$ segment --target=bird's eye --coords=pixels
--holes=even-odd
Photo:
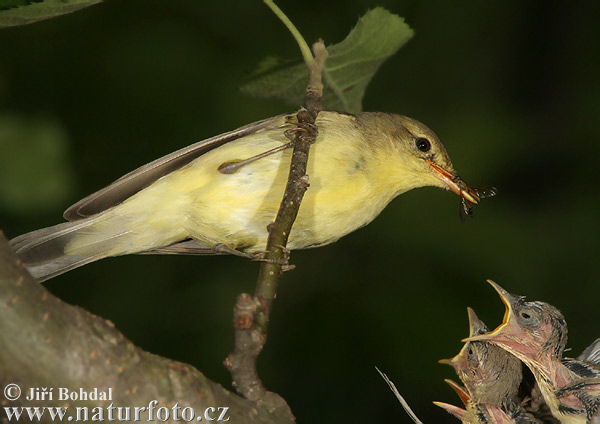
[[[533,327],[538,325],[540,321],[540,316],[534,309],[528,308],[522,310],[518,312],[519,322],[523,325],[529,327]]]
[[[429,140],[425,138],[417,138],[415,141],[416,147],[422,152],[428,152],[431,148],[431,144]]]

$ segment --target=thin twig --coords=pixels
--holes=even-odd
[[[303,196],[308,187],[308,177],[306,173],[310,145],[315,142],[317,135],[316,118],[321,109],[322,83],[321,73],[327,54],[324,44],[321,39],[312,46],[315,57],[309,64],[309,78],[304,105],[297,114],[298,128],[292,132],[294,146],[286,189],[276,219],[268,228],[269,234],[266,251],[260,270],[255,292],[252,298],[247,294],[239,295],[234,314],[234,348],[224,363],[232,374],[236,391],[250,400],[270,404],[272,408],[284,408],[285,402],[280,397],[267,391],[262,384],[256,371],[256,360],[266,341],[270,312],[275,298],[280,277],[287,262],[289,251],[285,248],[293,223],[296,218]]]
[[[306,171],[310,146],[316,139],[317,134],[316,117],[321,109],[322,86],[321,81],[321,70],[327,54],[323,43],[320,39],[313,47],[316,57],[309,66],[310,74],[305,100],[305,106],[297,114],[298,125],[299,131],[294,132],[294,147],[286,189],[276,219],[268,228],[269,234],[267,245],[266,261],[262,264],[254,297],[265,303],[257,315],[257,323],[262,329],[263,333],[267,334],[268,320],[272,304],[276,294],[279,279],[282,272],[282,264],[287,261],[288,252],[285,247],[293,224],[296,218],[303,196],[308,187],[308,178]]]
[[[302,54],[305,62],[308,67],[313,60],[313,56],[310,49],[308,45],[300,33],[295,26],[291,21],[275,3],[271,0],[264,0],[264,2],[284,24],[288,29],[298,44]]]

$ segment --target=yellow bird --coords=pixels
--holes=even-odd
[[[250,162],[231,173],[221,172],[222,164],[248,159],[289,142],[284,132],[296,127],[295,114],[276,116],[194,144],[139,168],[67,209],[64,216],[69,222],[29,233],[11,240],[11,244],[32,275],[42,281],[101,258],[136,253],[194,254],[229,253],[250,253],[266,249],[267,225],[274,220],[285,188],[291,157],[291,149],[285,149]],[[319,113],[316,123],[319,135],[311,149],[307,170],[310,184],[289,237],[288,249],[300,249],[326,245],[371,222],[393,198],[413,188],[433,186],[449,189],[461,196],[463,214],[470,214],[472,204],[495,194],[494,188],[479,188],[465,184],[455,172],[445,148],[433,132],[424,125],[408,117],[382,113],[361,113],[356,115],[324,111]]]

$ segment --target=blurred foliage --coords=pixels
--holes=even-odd
[[[475,207],[475,217],[462,226],[458,220],[458,197],[436,189],[420,189],[401,195],[371,224],[330,246],[291,254],[296,269],[284,275],[273,313],[270,337],[258,366],[267,387],[287,398],[299,422],[408,422],[404,412],[373,366],[387,374],[424,422],[456,422],[430,401],[459,402],[442,378],[453,378],[453,370],[436,362],[457,353],[468,330],[466,307],[471,305],[490,328],[501,323],[504,307],[485,279],[490,277],[511,292],[556,305],[568,320],[573,357],[600,335],[597,313],[600,296],[600,269],[596,266],[599,239],[600,199],[596,169],[600,146],[600,77],[600,2],[477,2],[350,0],[343,2],[278,2],[309,42],[323,36],[327,44],[343,38],[363,12],[379,5],[406,19],[417,35],[383,65],[365,92],[364,109],[403,113],[429,125],[444,142],[459,174],[470,184],[494,184],[501,193]],[[60,222],[64,208],[140,165],[196,141],[271,115],[294,110],[275,101],[241,96],[238,88],[264,56],[298,57],[296,43],[261,1],[212,2],[155,0],[149,8],[147,0],[107,1],[92,8],[32,25],[4,29],[0,34],[0,111],[3,116],[26,117],[51,116],[70,137],[68,159],[73,167],[72,192],[64,203],[44,212],[31,191],[33,207],[25,214],[5,204],[0,208],[0,225],[9,237]],[[221,364],[231,345],[232,306],[238,293],[253,290],[259,265],[237,258],[127,256],[93,263],[46,283],[60,297],[111,320],[138,345],[155,353],[190,363],[229,388],[230,376]],[[22,166],[34,170],[34,164],[23,159]],[[17,151],[2,154],[17,159]]]
[[[414,32],[401,17],[390,13],[385,9],[378,7],[366,13],[343,41],[327,47],[328,57],[325,65],[324,80],[323,106],[325,110],[335,110],[354,113],[362,112],[362,102],[367,86],[381,65],[412,37]],[[293,106],[302,105],[308,81],[308,70],[303,60],[288,61],[270,56],[262,60],[251,79],[241,86],[241,91],[246,94],[261,97],[279,99]]]
[[[11,115],[0,115],[0,207],[16,214],[27,214],[29,210],[44,211],[53,211],[64,204],[72,192],[74,177],[71,166],[68,161],[69,139],[58,121],[47,118],[37,118],[27,119]]]
[[[28,24],[66,14],[101,2],[103,0],[0,0],[0,28],[22,25]]]

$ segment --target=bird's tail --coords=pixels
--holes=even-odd
[[[71,222],[62,223],[54,226],[34,231],[17,237],[11,240],[10,244],[16,252],[18,256],[31,275],[41,282],[83,265],[109,256],[105,249],[90,249],[80,254],[67,254],[65,250],[74,237],[83,233],[96,221],[96,216]]]

